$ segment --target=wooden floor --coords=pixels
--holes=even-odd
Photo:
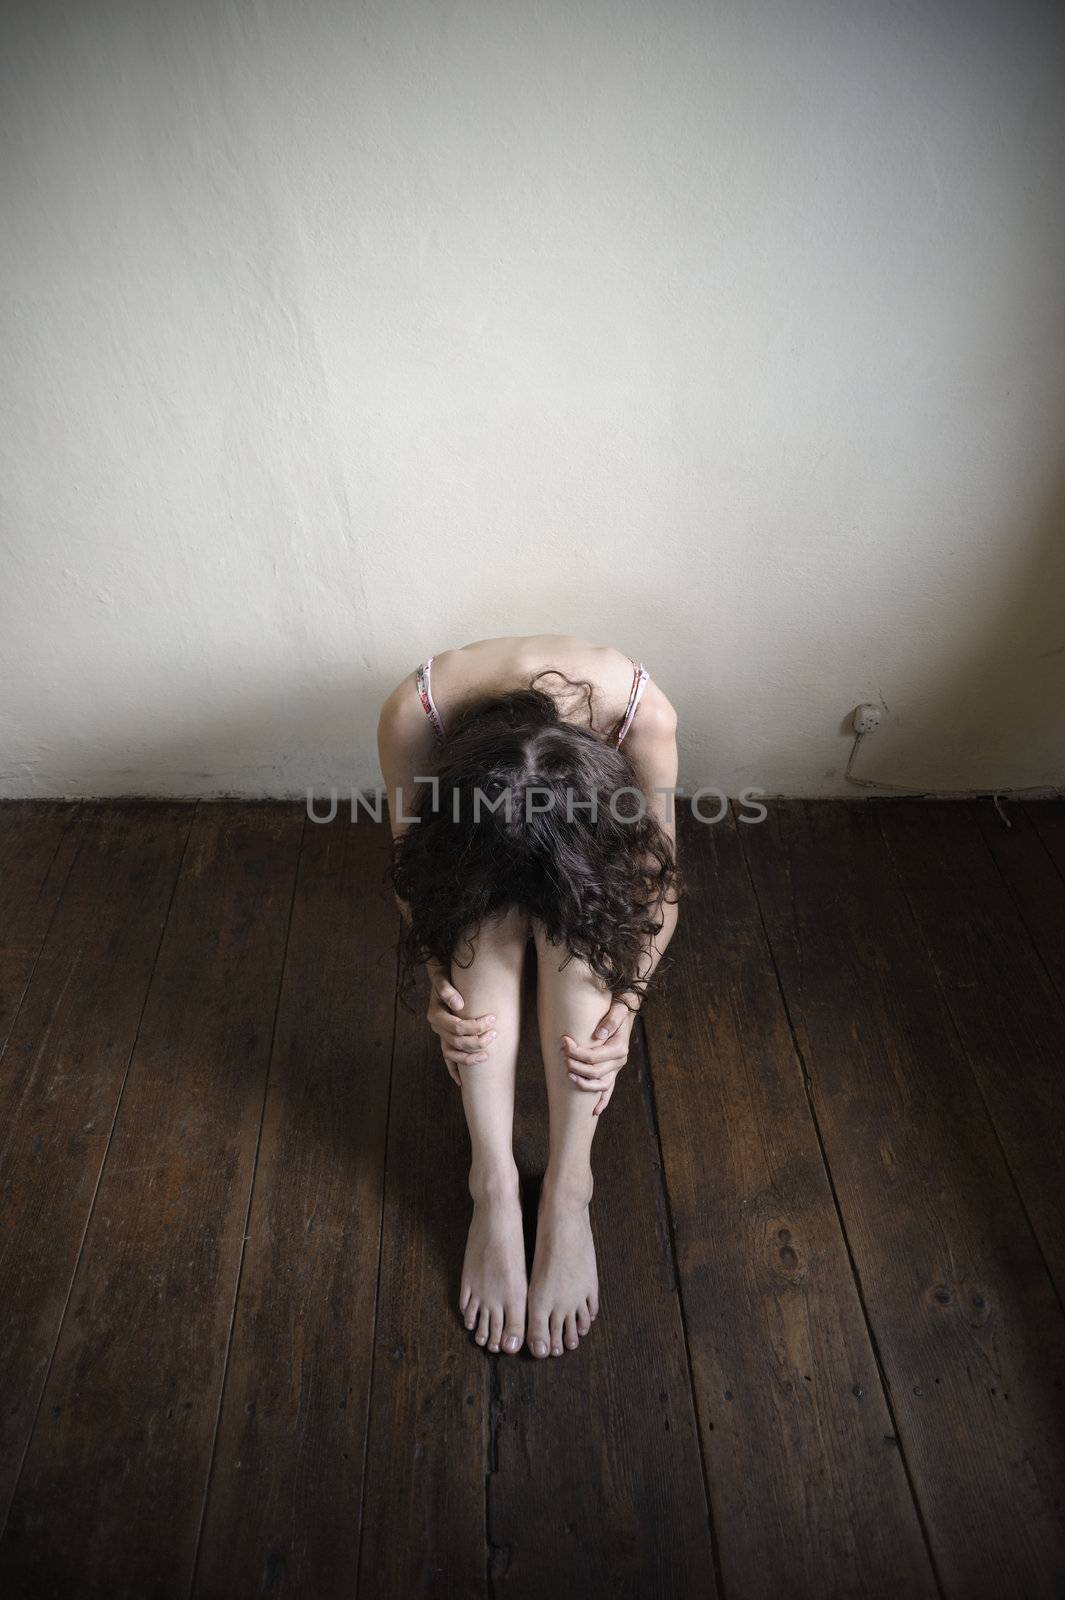
[[[680,925],[594,1146],[602,1315],[579,1351],[548,1361],[485,1355],[464,1331],[455,1306],[469,1204],[462,1106],[423,1018],[395,1004],[394,914],[383,826],[311,823],[298,804],[12,804],[0,808],[0,1518],[0,1593],[38,1597],[556,1597],[1049,1597],[1065,1591],[1065,803],[1008,804],[1009,828],[990,803],[772,802],[764,824],[687,825],[681,846],[690,888]],[[531,1217],[545,1157],[543,1098],[531,1022],[521,1067],[518,1153]]]

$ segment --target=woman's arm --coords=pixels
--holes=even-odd
[[[394,841],[415,823],[406,822],[417,788],[416,777],[425,775],[434,754],[435,733],[420,704],[413,672],[393,690],[381,707],[378,723],[378,752],[387,799],[391,832]],[[464,999],[451,982],[450,968],[432,957],[426,963],[432,993],[427,1019],[439,1038],[449,1073],[456,1083],[461,1083],[460,1070],[463,1057],[483,1045],[494,1016],[464,1019],[454,1014],[463,1011]],[[404,924],[409,927],[411,917],[409,903],[394,895]]]
[[[675,790],[678,776],[677,719],[675,710],[664,694],[653,683],[649,686],[625,740],[625,750],[636,772],[647,803],[648,813],[657,817],[670,843],[676,860],[677,842],[674,794],[658,792],[664,790]],[[641,979],[650,979],[673,935],[677,922],[678,910],[676,901],[666,900],[661,908],[663,927],[651,939],[639,973]]]
[[[675,789],[678,775],[677,716],[666,696],[652,682],[648,688],[625,741],[625,750],[636,772],[649,812],[657,817],[676,855],[675,803],[673,794],[658,791]],[[594,1029],[592,1044],[582,1044],[565,1035],[562,1041],[572,1079],[580,1088],[600,1092],[593,1111],[598,1116],[608,1103],[616,1075],[627,1059],[629,1038],[640,996],[631,990],[626,997],[616,998]],[[677,927],[677,902],[667,899],[661,907],[662,928],[650,939],[637,976],[649,981]]]
[[[416,789],[415,777],[424,774],[434,752],[435,733],[419,703],[414,674],[410,673],[387,697],[380,709],[377,733],[379,759],[385,786],[392,837],[397,838],[411,824],[398,820],[409,813]]]
[[[432,758],[435,734],[421,707],[415,684],[416,674],[411,673],[391,692],[382,705],[379,714],[377,736],[379,760],[384,781],[391,832],[394,841],[412,824],[399,819],[409,816],[417,785],[414,778],[425,774],[426,766]],[[405,922],[410,920],[409,906],[397,894],[396,901]]]

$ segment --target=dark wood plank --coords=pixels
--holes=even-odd
[[[1011,1594],[1057,1597],[1065,1580],[1065,1530],[1062,1519],[1065,1326],[1056,1296],[912,921],[883,839],[875,805],[773,801],[766,822],[743,829],[743,839],[810,1082],[813,1100],[871,1324],[890,1389],[899,1437],[946,1593],[962,1597]]]
[[[1065,796],[1054,799],[1026,803],[1024,809],[1037,831],[1061,878],[1065,881]]]
[[[25,801],[0,803],[0,1055],[3,1050],[43,944],[78,847],[78,803]]]
[[[718,1593],[706,1495],[644,1049],[635,1029],[629,1056],[592,1145],[595,1188],[592,1209],[600,1288],[600,1315],[579,1348],[554,1359],[489,1357],[494,1386],[488,1505],[488,1528],[494,1597],[533,1600],[546,1595],[675,1597],[692,1600]],[[515,1151],[523,1181],[531,1260],[540,1178],[547,1164],[547,1103],[535,1013],[536,957],[529,950],[515,1127]]]
[[[0,1206],[4,1242],[0,1257],[0,1512],[6,1514],[48,1370],[114,1120],[191,819],[190,806],[121,806],[86,807],[78,823],[79,849],[10,1038],[0,1073]]]
[[[194,1593],[206,1596],[312,1595],[318,1600],[352,1596],[357,1574],[363,1474],[381,1227],[387,1101],[393,1035],[397,913],[384,873],[389,857],[387,827],[340,815],[331,825],[306,825],[216,1452]]]
[[[1003,1148],[1017,1187],[1063,1301],[1065,1288],[1065,1010],[983,838],[974,805],[962,803],[932,805],[910,802],[881,808],[881,825],[918,929]]]
[[[215,1430],[261,1116],[267,1065],[304,815],[302,806],[200,805],[191,832],[62,1332],[0,1551],[0,1580],[11,1593],[183,1596],[188,1592]]]
[[[738,833],[747,827],[729,814],[715,826],[697,825],[684,807],[677,817],[688,890],[659,994],[650,996],[644,1015],[703,1444],[726,1593],[775,1600],[780,1596],[934,1596],[937,1589],[861,1305]]]
[[[458,1313],[459,1280],[471,1207],[468,1185],[470,1147],[459,1092],[446,1071],[437,1040],[424,1022],[429,990],[423,973],[410,1011],[398,1007],[389,1114],[383,1238],[375,1338],[358,1600],[394,1600],[395,1596],[486,1599],[485,1496],[489,1366],[484,1352],[473,1343]]]
[[[1065,800],[1008,805],[1011,827],[1005,826],[992,806],[981,806],[976,813],[983,837],[1007,885],[1019,913],[1061,999],[1065,1004]]]

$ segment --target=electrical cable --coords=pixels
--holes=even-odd
[[[905,794],[914,799],[944,797],[968,799],[991,798],[998,816],[1007,828],[1012,828],[1013,824],[1003,809],[1000,796],[1004,794],[1011,799],[1028,794],[1038,794],[1045,797],[1059,797],[1063,792],[1052,785],[1035,785],[1008,791],[986,791],[982,794],[974,794],[956,790],[939,791],[918,789],[885,781],[853,776],[852,767],[859,748],[866,734],[862,732],[856,732],[848,761],[844,773],[845,780],[855,785],[867,788],[888,789]]]

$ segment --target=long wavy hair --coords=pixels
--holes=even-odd
[[[410,908],[411,918],[400,933],[401,994],[413,989],[415,967],[433,956],[447,966],[471,964],[460,957],[485,918],[514,905],[540,919],[550,940],[584,962],[616,999],[647,993],[639,968],[651,934],[662,929],[661,905],[680,896],[681,882],[671,841],[656,816],[646,810],[635,769],[616,743],[620,720],[604,735],[591,728],[592,688],[545,668],[522,690],[478,699],[461,709],[424,776],[437,781],[420,785],[409,813],[418,819],[393,841],[390,875],[395,892]],[[562,721],[556,699],[534,685],[547,672],[588,693],[589,727]]]

